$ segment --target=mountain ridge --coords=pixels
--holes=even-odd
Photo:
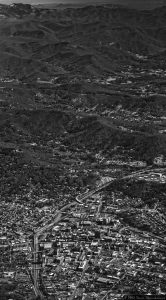
[[[131,0],[105,0],[104,2],[100,0],[82,1],[83,0],[78,1],[74,0],[64,0],[50,1],[50,2],[43,0],[32,0],[34,1],[22,0],[23,1],[15,0],[16,1],[9,0],[5,1],[1,0],[1,2],[0,3],[5,4],[20,3],[36,5],[43,5],[46,7],[52,7],[52,8],[57,6],[62,7],[72,6],[73,5],[74,7],[79,6],[84,6],[94,4],[92,5],[115,4],[120,5],[143,10],[145,9],[147,10],[166,5],[166,1],[164,0],[145,0],[147,1],[139,0],[140,1],[136,0],[135,1]]]
[[[67,141],[75,146],[75,141],[91,148],[91,136],[95,137],[94,143],[99,151],[103,142],[105,150],[113,146],[125,147],[131,138],[134,148],[133,157],[146,160],[152,162],[159,150],[165,153],[165,138],[164,134],[156,132],[164,130],[164,124],[160,127],[151,121],[152,117],[158,118],[161,114],[165,115],[165,92],[164,88],[165,80],[164,68],[166,64],[165,58],[166,48],[165,36],[166,18],[166,7],[158,8],[151,11],[140,11],[121,6],[87,6],[75,9],[69,8],[63,10],[47,9],[21,4],[16,4],[11,6],[1,6],[0,32],[1,36],[0,51],[1,99],[2,98],[1,106],[3,111],[11,110],[14,115],[14,110],[28,110],[42,111],[40,124],[45,123],[45,136],[53,135],[50,123],[46,123],[47,110],[66,110],[72,113],[82,112],[84,120],[88,117],[90,132],[84,127],[84,123],[78,122],[73,117],[72,127],[74,131],[74,123],[78,124],[78,135],[75,131]],[[38,131],[40,127],[33,116],[27,124],[34,123],[33,132]],[[155,141],[154,146],[148,159],[149,145]],[[92,123],[91,114],[95,113],[99,118]],[[71,129],[59,126],[61,133]],[[114,114],[118,115],[119,121],[114,121]],[[132,114],[138,115],[134,122]],[[147,114],[149,119],[147,125],[145,121]],[[137,121],[141,117],[141,125]],[[128,114],[130,122],[126,119]]]

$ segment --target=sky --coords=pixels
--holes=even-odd
[[[85,1],[86,5],[88,3],[102,3],[108,2],[106,3],[111,3],[116,4],[114,3],[121,4],[127,4],[130,6],[132,6],[136,4],[137,8],[139,8],[139,5],[146,5],[148,9],[148,5],[151,6],[155,6],[166,5],[166,0],[102,0],[104,1],[100,0],[0,0],[0,3],[4,4],[19,3],[23,3],[38,4],[61,3],[66,3],[64,4],[71,3],[84,3]]]
[[[35,4],[42,3],[50,3],[55,2],[56,4],[56,1],[54,0],[49,0],[51,1],[47,0],[0,0],[0,3],[4,4],[19,3],[28,3],[33,4],[37,3]]]
[[[57,4],[62,3],[83,3],[85,2],[86,4],[91,2],[96,3],[94,2],[98,3],[98,2],[102,3],[102,0],[0,0],[0,3],[6,4],[17,3],[22,3],[39,4],[45,4],[56,3],[54,4],[59,3]],[[103,0],[103,2],[108,2],[110,1],[110,3],[118,1],[118,0]],[[127,0],[121,0],[125,2]],[[138,0],[134,0],[132,1],[136,1]]]
[[[46,3],[54,3],[55,1],[55,3],[58,1],[54,0],[0,0],[0,3],[4,4],[19,3],[25,3],[36,4],[43,3],[41,4]]]
[[[55,3],[72,3],[77,2],[75,3],[79,2],[77,3],[81,2],[81,4],[84,0],[0,0],[0,3],[6,4],[17,3],[24,3],[37,4],[41,3],[42,4],[53,3],[57,4]],[[88,0],[87,1],[85,0],[85,3],[86,2],[88,2]],[[95,2],[95,0],[93,1]],[[97,1],[99,0],[96,0]],[[102,3],[102,0],[101,1]]]

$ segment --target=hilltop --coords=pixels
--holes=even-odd
[[[145,294],[162,294],[166,292],[165,283],[165,245],[166,205],[165,196],[166,174],[166,25],[166,6],[160,7],[150,10],[138,10],[124,6],[98,3],[99,5],[46,7],[26,4],[0,5],[0,171],[1,175],[0,196],[1,200],[0,221],[0,288],[2,297],[24,300],[35,299],[42,293],[50,300],[54,297],[65,299],[76,296],[78,299],[115,298],[120,300],[120,295]],[[69,208],[61,213],[61,207]],[[59,216],[56,226],[57,212]]]
[[[3,114],[9,111],[11,117],[15,110],[35,110],[46,130],[48,125],[45,121],[47,117],[47,110],[68,111],[68,114],[86,113],[85,124],[88,120],[88,131],[84,130],[84,125],[78,122],[76,117],[69,122],[73,123],[72,128],[77,127],[81,134],[72,133],[73,139],[71,143],[79,143],[87,147],[88,142],[90,149],[96,147],[97,151],[103,146],[105,150],[114,147],[134,147],[133,157],[146,160],[151,162],[159,152],[165,153],[165,136],[161,133],[165,125],[162,120],[160,126],[152,121],[154,117],[165,116],[165,96],[164,91],[165,73],[164,74],[166,46],[165,37],[166,18],[165,20],[166,11],[165,7],[155,9],[151,11],[139,11],[119,6],[89,6],[75,9],[69,8],[62,10],[40,8],[29,5],[19,4],[8,5],[0,5],[0,32],[1,36],[0,47],[1,105]],[[31,117],[26,126],[34,126],[33,131],[37,130],[36,117]],[[95,122],[88,114],[89,110],[89,115],[98,114]],[[154,145],[150,153],[148,149],[153,142]],[[91,137],[95,138],[94,143],[90,144]],[[70,130],[66,124],[66,131]],[[140,118],[141,122],[136,121]]]
[[[139,55],[147,56],[162,55],[166,49],[166,45],[164,37],[165,33],[165,16],[166,8],[158,9],[148,12],[146,11],[142,12],[118,6],[89,6],[82,8],[74,9],[70,8],[63,10],[42,9],[28,5],[15,4],[10,6],[1,5],[0,10],[1,15],[0,20],[0,31],[2,37],[0,45],[1,57],[1,72],[7,69],[10,76],[10,72],[20,72],[19,76],[34,74],[36,77],[42,75],[49,79],[51,72],[56,73],[56,68],[60,67],[65,72],[75,73],[83,75],[88,72],[90,76],[110,74],[110,70],[114,71],[120,64],[120,68],[128,64],[139,65]],[[21,63],[24,67],[17,70]]]

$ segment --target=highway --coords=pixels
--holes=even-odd
[[[33,275],[34,285],[34,289],[36,296],[38,296],[42,299],[44,298],[42,292],[40,291],[39,280],[39,275],[41,268],[41,264],[37,261],[39,261],[39,237],[45,230],[50,228],[60,221],[61,219],[62,214],[59,211],[55,216],[55,221],[50,224],[46,225],[35,233],[34,238],[34,253],[33,270]]]
[[[50,223],[49,222],[44,226],[36,231],[33,238],[34,243],[33,248],[34,255],[33,260],[33,268],[32,272],[34,289],[36,297],[37,296],[41,298],[39,299],[44,299],[44,297],[40,289],[39,282],[39,276],[41,268],[41,264],[39,262],[39,238],[42,233],[49,229],[62,220],[62,212],[63,212],[70,207],[76,204],[79,204],[75,201],[73,201],[73,202],[65,206],[59,210],[58,210],[54,216],[54,221]]]
[[[35,294],[37,296],[41,299],[44,299],[44,295],[42,293],[40,289],[39,282],[39,274],[41,269],[41,265],[39,262],[39,238],[44,232],[52,227],[63,219],[63,214],[67,209],[71,207],[79,204],[80,205],[84,203],[82,202],[97,192],[108,186],[113,182],[115,182],[121,180],[134,178],[136,176],[145,174],[147,171],[151,171],[150,166],[147,168],[141,171],[134,172],[129,175],[127,175],[123,177],[117,178],[113,178],[110,180],[98,186],[92,190],[77,196],[75,201],[62,207],[60,210],[57,210],[54,216],[54,220],[52,222],[48,221],[45,225],[37,230],[34,235],[33,239],[34,243],[33,248],[34,253],[33,262],[32,274],[33,278],[33,282]],[[155,171],[156,173],[161,169],[154,169],[156,170],[152,170],[153,175]]]

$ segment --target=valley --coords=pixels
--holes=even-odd
[[[0,4],[0,165],[1,183],[0,188],[1,208],[0,251],[1,255],[0,272],[0,293],[4,299],[25,300],[40,299],[77,300],[122,299],[126,296],[143,295],[165,298],[166,264],[165,248],[166,216],[166,82],[166,43],[165,39],[166,7],[140,11],[117,5],[92,5],[76,8],[55,9],[21,4],[6,5]],[[62,215],[56,216],[64,207],[68,207]],[[69,208],[71,203],[75,203],[75,207]],[[34,244],[36,236],[39,240]]]

